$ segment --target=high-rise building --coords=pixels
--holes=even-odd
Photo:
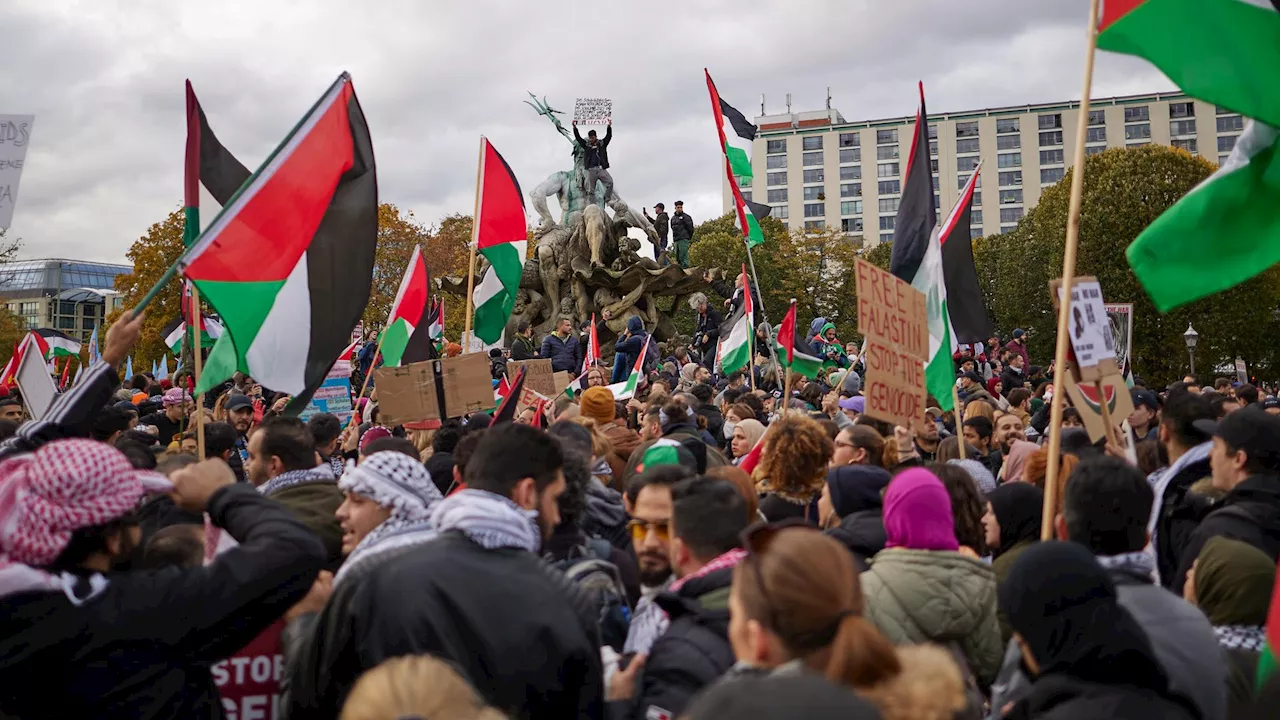
[[[101,325],[106,315],[122,306],[123,298],[114,288],[116,276],[133,273],[133,266],[63,259],[35,259],[0,263],[0,299],[9,309],[23,318],[29,328],[53,328],[83,341],[88,339],[96,325]]]
[[[915,116],[848,122],[836,110],[755,117],[759,130],[752,147],[753,182],[740,182],[746,197],[771,206],[771,214],[795,230],[837,229],[869,246],[891,240],[915,124]],[[982,169],[974,199],[971,231],[974,238],[1009,231],[1039,200],[1042,189],[1061,181],[1074,156],[1079,101],[932,114],[928,118],[935,201],[940,214],[952,208],[973,169],[982,160]],[[1176,92],[1095,99],[1090,103],[1085,152],[1091,155],[1106,149],[1160,143],[1222,163],[1231,151],[1245,124],[1240,115]],[[732,210],[727,179],[723,182],[725,212]]]

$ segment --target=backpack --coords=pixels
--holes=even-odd
[[[623,650],[629,628],[631,612],[627,593],[618,569],[610,560],[612,547],[609,542],[600,538],[588,538],[587,543],[571,550],[567,558],[553,563],[570,581],[591,598],[598,610],[597,621],[602,644],[610,646],[620,654]]]
[[[651,339],[647,344],[646,356],[642,368],[643,373],[646,375],[655,371],[658,367],[660,363],[660,354],[656,343]]]

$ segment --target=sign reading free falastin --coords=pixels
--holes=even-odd
[[[867,414],[881,420],[906,427],[923,418],[926,398],[924,365],[928,352],[927,312],[924,294],[890,273],[860,258],[855,267],[855,275],[858,306],[857,327],[867,340],[863,356],[867,369],[865,391]]]
[[[0,115],[0,229],[5,229],[10,226],[17,197],[20,177],[23,169],[34,120],[34,115]]]

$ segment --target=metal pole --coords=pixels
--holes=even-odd
[[[1193,377],[1195,375],[1194,354],[1194,348],[1189,347],[1188,350],[1189,354],[1190,366],[1190,373]]]
[[[750,244],[746,236],[743,236],[744,242],[747,251],[748,263],[751,269],[752,279],[755,284],[757,295],[760,300],[760,317],[765,323],[768,330],[769,349],[773,360],[774,369],[780,384],[785,384],[780,363],[777,362],[777,351],[778,345],[775,332],[768,320],[763,301],[763,295],[757,275]],[[744,292],[750,292],[750,288],[744,288]],[[754,338],[754,327],[750,335]],[[753,352],[752,365],[754,365],[754,349]],[[752,366],[752,378],[755,370]],[[748,207],[746,212],[751,212]]]

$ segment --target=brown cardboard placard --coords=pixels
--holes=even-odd
[[[526,384],[522,389],[520,396],[517,398],[516,413],[517,418],[525,409],[536,406],[539,399],[546,400],[546,396],[530,388]]]
[[[553,397],[560,395],[575,378],[567,371],[558,371],[553,373],[554,389]]]
[[[508,377],[513,381],[520,368],[524,367],[526,371],[525,386],[547,396],[557,394],[551,359],[533,359],[524,361],[509,361],[507,368]]]
[[[382,367],[374,371],[374,379],[377,389],[381,419],[384,424],[395,425],[418,421],[437,420],[441,418],[434,366],[438,362],[429,360],[396,367]]]
[[[1073,279],[1071,291],[1073,297],[1070,308],[1068,332],[1072,353],[1072,366],[1081,383],[1090,383],[1100,378],[1118,373],[1115,339],[1106,310],[1099,281],[1094,276],[1078,276]],[[1050,280],[1050,292],[1056,314],[1060,310],[1062,279]]]
[[[483,353],[473,353],[440,360],[440,373],[443,379],[445,412],[447,417],[461,417],[475,412],[491,410],[494,406],[494,397],[491,372],[488,356]]]
[[[858,259],[855,268],[856,291],[858,300],[857,329],[863,335],[896,346],[900,351],[924,361],[928,358],[929,340],[926,301],[924,294],[890,273],[862,259]]]
[[[924,418],[926,398],[923,387],[902,382],[900,377],[889,372],[868,370],[864,390],[866,415],[903,427],[911,427],[912,421],[919,422]]]
[[[1106,430],[1101,411],[1101,398],[1093,381],[1077,383],[1072,372],[1067,372],[1064,377],[1064,385],[1073,406],[1080,414],[1091,441],[1096,442],[1106,437]],[[1102,377],[1100,381],[1105,394],[1108,399],[1108,412],[1113,422],[1118,425],[1132,413],[1134,409],[1130,390],[1127,386],[1122,375],[1116,372]]]

